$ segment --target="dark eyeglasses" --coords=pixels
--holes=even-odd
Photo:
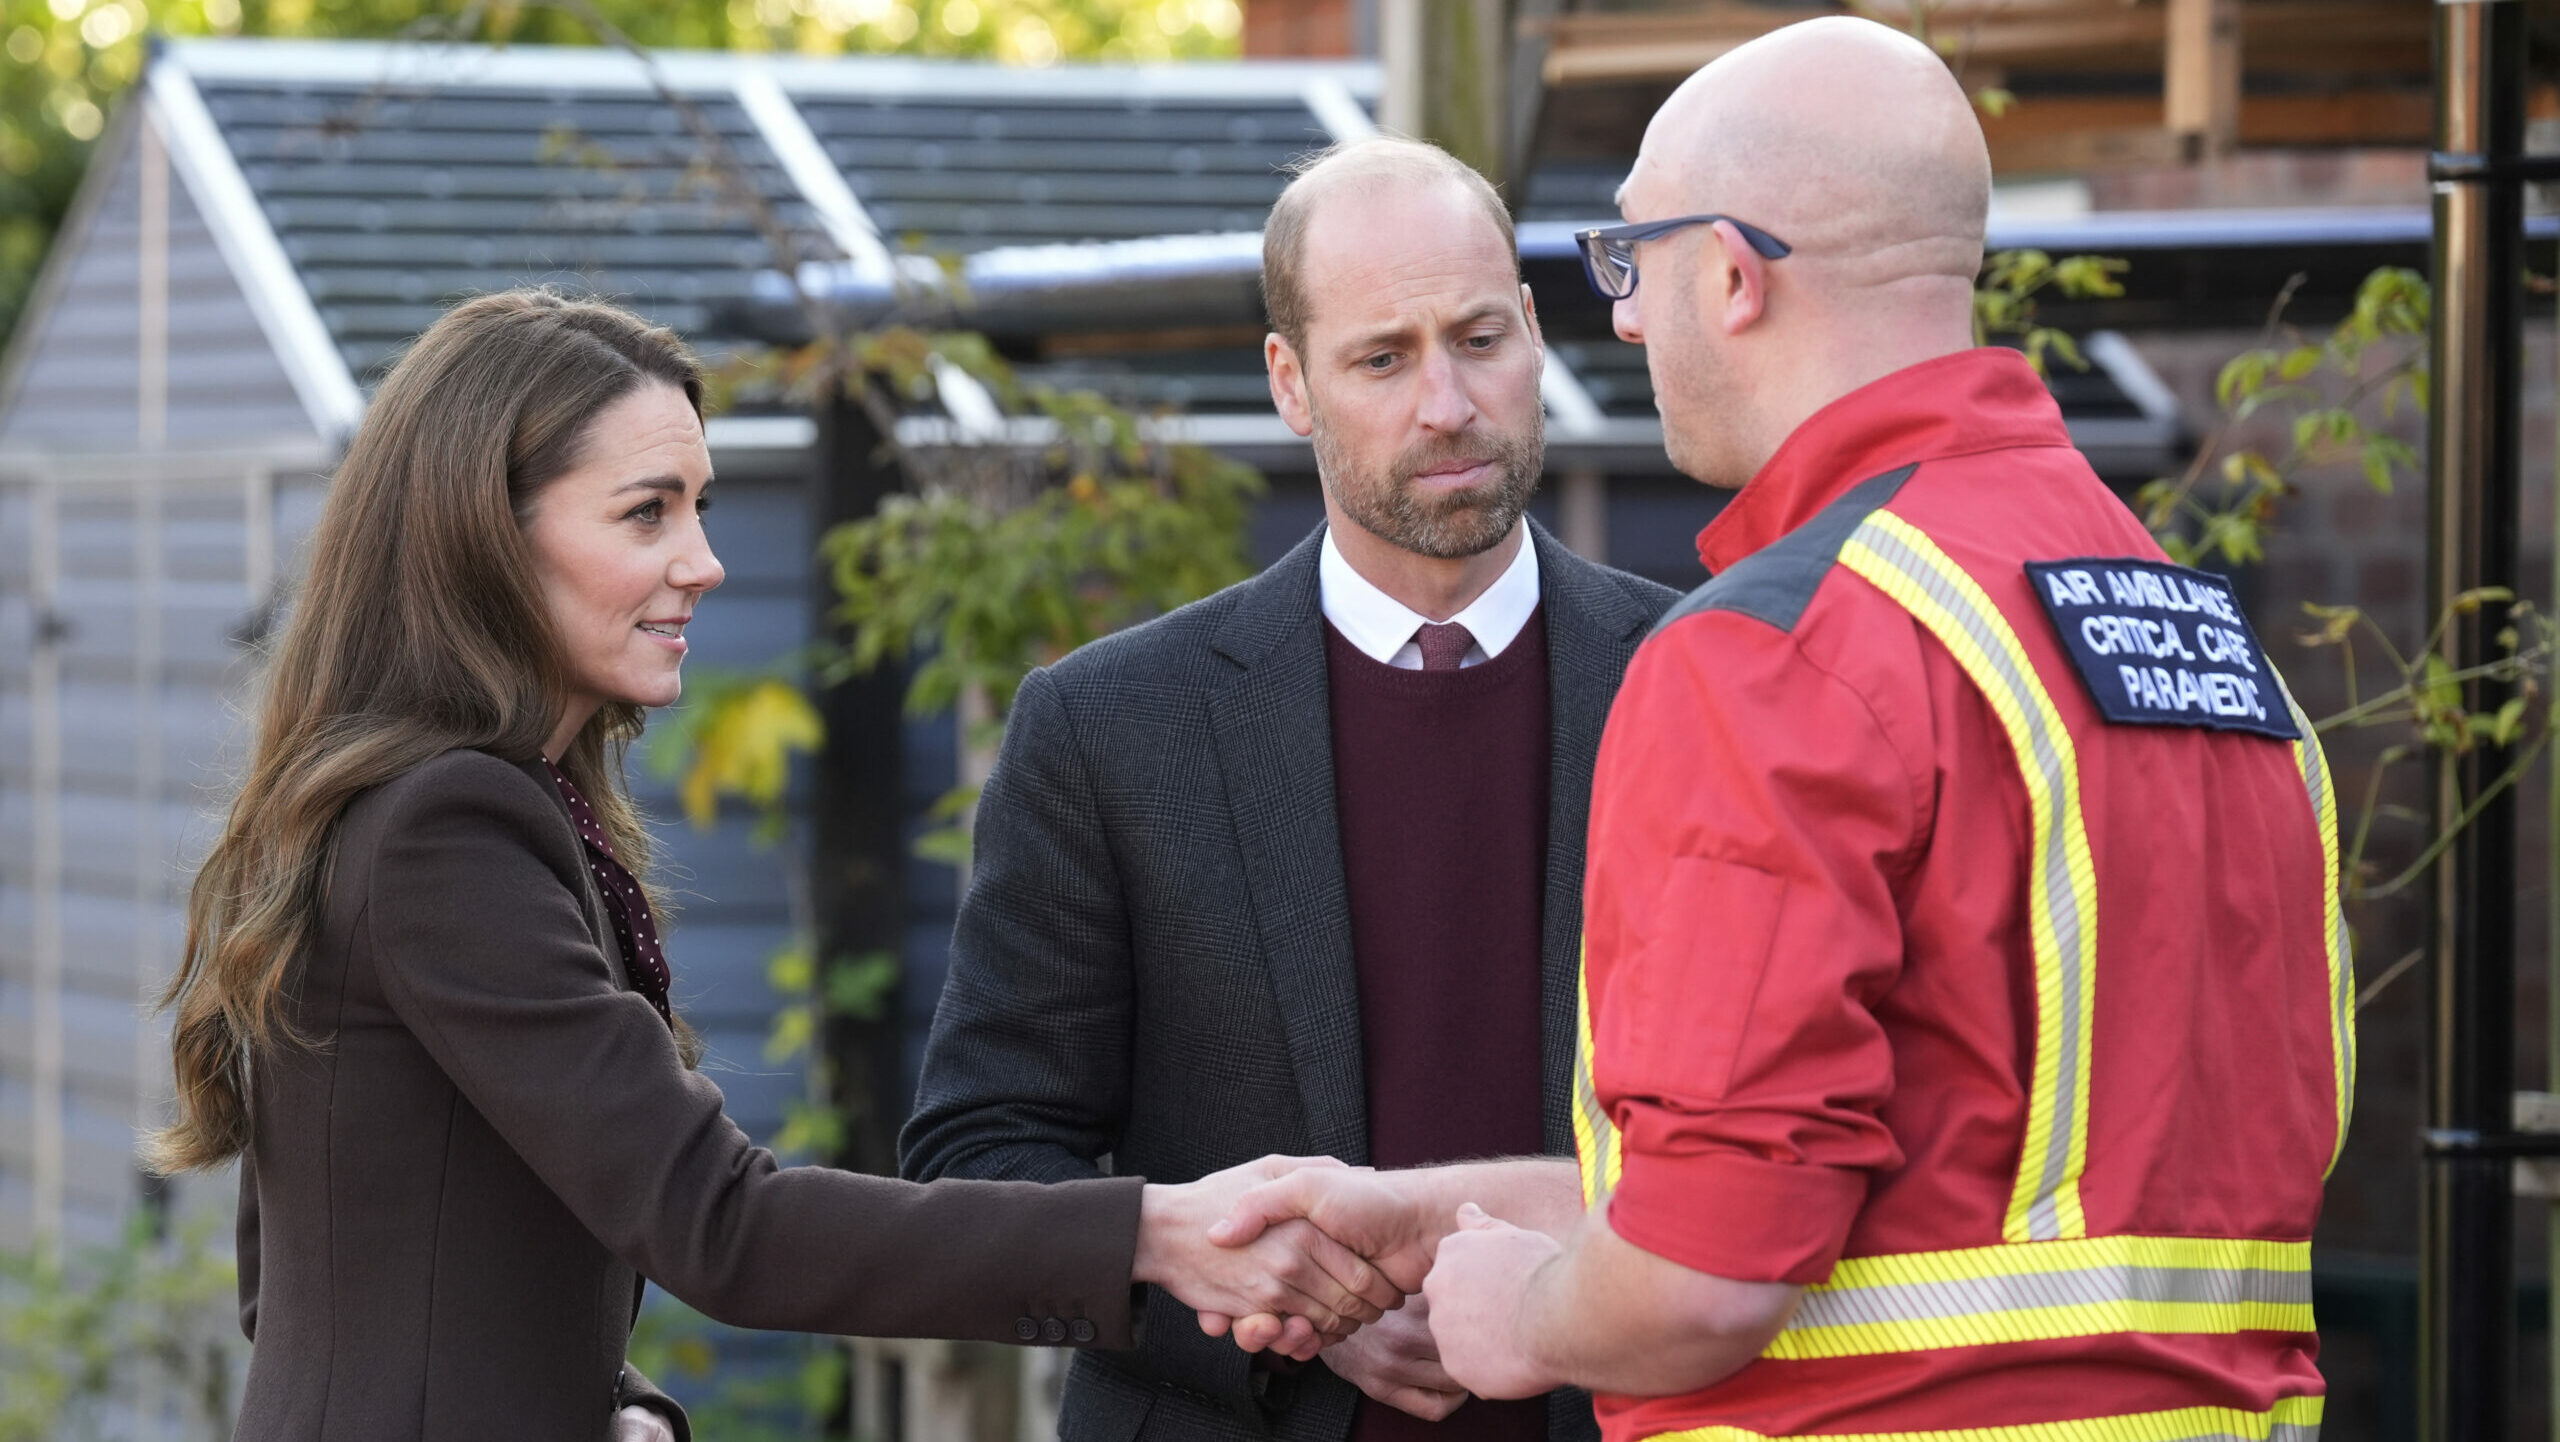
[[[1636,285],[1635,246],[1639,242],[1660,238],[1688,227],[1722,221],[1731,223],[1756,253],[1771,261],[1791,254],[1791,247],[1760,228],[1726,215],[1702,214],[1580,231],[1575,236],[1588,281],[1599,296],[1613,301],[1631,295]]]

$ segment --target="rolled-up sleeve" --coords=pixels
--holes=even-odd
[[[1829,1275],[1874,1171],[1898,1165],[1901,1153],[1877,1114],[1892,1092],[1894,1058],[1872,1006],[1899,976],[1904,948],[1893,878],[1909,862],[1925,819],[1927,763],[1896,744],[1868,697],[1805,655],[1790,635],[1744,614],[1711,611],[1682,619],[1646,645],[1633,663],[1607,725],[1596,774],[1586,895],[1586,968],[1591,995],[1595,1091],[1621,1137],[1624,1169],[1608,1204],[1611,1227],[1628,1242],[1697,1271],[1737,1280],[1810,1284]]]

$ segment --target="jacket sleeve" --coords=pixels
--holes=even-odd
[[[619,986],[583,923],[574,869],[580,864],[553,800],[533,779],[493,757],[455,752],[401,782],[372,858],[359,944],[369,944],[389,1002],[466,1098],[603,1244],[641,1273],[705,1314],[731,1325],[816,1332],[1019,1341],[1018,1320],[1088,1319],[1102,1342],[1127,1339],[1139,1184],[1109,1179],[1062,1189],[980,1181],[922,1185],[816,1167],[781,1168],[727,1119],[718,1087],[683,1066],[670,1032],[644,998]]]
[[[1116,1146],[1130,1110],[1135,1000],[1131,929],[1120,880],[1075,726],[1052,674],[1034,671],[1016,696],[1001,751],[979,802],[970,883],[956,922],[947,975],[922,1063],[915,1110],[900,1136],[901,1170],[910,1179],[966,1177],[1054,1182],[1102,1176],[1100,1160]],[[1250,1358],[1227,1341],[1201,1334],[1194,1311],[1152,1286],[1145,1290],[1142,1333],[1135,1351],[1118,1359],[1125,1370],[1204,1396],[1248,1416],[1257,1410]]]
[[[684,1409],[637,1368],[626,1363],[618,1379],[614,1404],[616,1411],[633,1406],[644,1407],[659,1414],[668,1424],[675,1436],[675,1442],[692,1442],[689,1419]]]
[[[1605,732],[1595,778],[1585,925],[1595,1091],[1620,1132],[1624,1172],[1609,1202],[1610,1225],[1627,1241],[1698,1271],[1743,1281],[1816,1282],[1829,1274],[1874,1171],[1899,1164],[1900,1152],[1878,1114],[1893,1090],[1893,1053],[1872,1008],[1899,977],[1904,945],[1894,884],[1917,852],[1934,786],[1929,758],[1884,724],[1871,700],[1807,655],[1789,634],[1738,612],[1704,612],[1655,636],[1632,663]]]

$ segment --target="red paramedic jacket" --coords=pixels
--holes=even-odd
[[[2024,569],[2030,560],[2166,558],[2072,446],[2053,397],[2015,352],[1984,348],[1906,368],[1827,406],[1794,433],[1697,543],[1714,581],[1668,615],[1628,669],[1599,753],[1589,835],[1582,1130],[1587,1188],[1624,1240],[1705,1274],[1809,1285],[1804,1306],[1767,1355],[1719,1385],[1684,1397],[1598,1399],[1608,1442],[1686,1433],[1713,1440],[1988,1429],[1987,1440],[2316,1436],[2321,1382],[2309,1312],[2308,1247],[2352,1092],[2351,982],[2336,910],[2334,812],[2317,746],[2198,726],[2106,722]],[[2269,668],[2268,705],[2290,707]]]

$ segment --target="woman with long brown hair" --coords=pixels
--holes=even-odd
[[[1396,1296],[1367,1266],[1305,1230],[1242,1250],[1210,1247],[1204,1231],[1246,1183],[1284,1168],[1278,1160],[1178,1188],[1105,1181],[908,1184],[814,1167],[782,1169],[727,1121],[718,1089],[691,1069],[700,1045],[675,1014],[648,888],[648,837],[620,784],[621,755],[649,708],[677,700],[687,623],[722,574],[701,521],[711,477],[697,367],[673,334],[604,304],[521,290],[464,302],[423,335],[383,382],[334,480],[266,687],[246,779],[192,888],[185,956],[171,987],[179,1116],[151,1142],[154,1164],[174,1172],[241,1162],[241,1316],[255,1346],[237,1437],[265,1442],[686,1436],[683,1413],[622,1360],[643,1276],[724,1322],[796,1330],[1128,1345],[1134,1281],[1160,1283],[1207,1312],[1291,1312],[1330,1332],[1372,1319]]]

